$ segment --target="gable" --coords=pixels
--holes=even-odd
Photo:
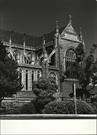
[[[71,23],[70,21],[69,23],[62,32],[60,36],[62,39],[72,40],[73,41],[80,42],[79,38],[76,32]]]

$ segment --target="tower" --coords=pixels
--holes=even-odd
[[[58,64],[56,64],[59,69],[59,82],[61,83],[60,87],[61,85],[60,91],[61,91],[66,94],[64,96],[70,95],[69,94],[72,89],[72,83],[76,80],[75,77],[76,79],[74,72],[72,68],[73,63],[74,63],[76,58],[75,49],[79,44],[83,42],[80,38],[78,34],[76,32],[72,24],[72,17],[73,16],[69,15],[69,21],[66,27],[61,31],[60,30],[58,27],[58,25],[56,25],[55,43],[56,47],[57,45],[56,58],[56,63]],[[62,77],[67,72],[66,77],[62,82]]]
[[[45,40],[43,36],[43,55],[42,68],[42,73],[43,79],[46,79],[48,76],[48,56],[45,46]]]

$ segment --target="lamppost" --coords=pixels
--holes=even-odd
[[[97,44],[93,44],[93,46],[95,50],[95,61],[97,61]]]
[[[76,83],[74,81],[73,85],[74,91],[74,102],[75,114],[77,114],[77,105],[76,92]]]

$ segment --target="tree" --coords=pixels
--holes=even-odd
[[[18,67],[17,62],[16,62],[11,58],[13,57],[8,57],[8,54],[5,48],[5,47],[1,41],[0,44],[0,105],[1,107],[1,103],[4,98],[4,97],[8,97],[11,96],[22,89],[22,85],[19,77],[19,73],[17,69]]]
[[[75,114],[75,107],[74,100],[69,99],[71,100],[64,99],[66,100],[62,101],[53,101],[47,104],[43,110],[42,112],[45,114]],[[84,101],[78,100],[77,101],[77,113],[80,114],[94,114],[95,113],[94,110],[91,105]]]
[[[34,103],[35,107],[36,107],[37,113],[41,113],[41,112],[43,109],[45,105],[54,100],[55,100],[54,93],[56,93],[58,88],[54,79],[52,78],[47,78],[46,80],[41,78],[38,82],[34,82],[33,87],[33,92],[35,93],[36,97],[36,99]]]
[[[97,70],[97,61],[94,61],[94,57],[93,54],[90,53],[87,57],[85,57],[84,48],[83,50],[83,45],[80,43],[76,49],[75,51],[76,55],[76,61],[74,66],[75,66],[77,76],[83,92],[83,96],[84,94],[86,98],[90,96],[90,92],[88,88],[90,88],[87,86],[89,86],[91,79],[92,81],[93,87],[91,88],[95,87],[95,83],[97,82],[97,74],[96,76]]]

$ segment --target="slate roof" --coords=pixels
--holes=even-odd
[[[3,30],[0,29],[0,40],[2,40],[8,42],[9,42],[10,36],[11,34],[11,39],[13,43],[18,44],[23,44],[24,38],[24,34],[22,33],[14,32]],[[31,46],[36,47],[39,43],[41,39],[40,37],[31,36],[26,34],[25,35],[25,42],[27,46]]]
[[[22,46],[24,39],[24,34],[22,33],[14,32],[13,30],[13,32],[5,30],[0,29],[0,40],[2,40],[8,42],[9,42],[10,36],[11,34],[11,39],[13,43],[17,44],[21,44]],[[42,46],[43,40],[43,36],[37,37],[38,36],[33,36],[26,34],[25,35],[25,42],[27,46],[31,46],[37,48],[38,46]],[[44,34],[44,36],[46,43],[53,41],[54,41],[55,28],[54,30],[48,33]],[[59,29],[59,33],[61,33],[63,31],[64,27],[63,27]]]
[[[47,42],[53,41],[54,39],[54,35],[56,31],[55,28],[54,30],[46,34],[44,34],[45,40]],[[61,27],[59,30],[60,35],[61,34],[65,27]]]

